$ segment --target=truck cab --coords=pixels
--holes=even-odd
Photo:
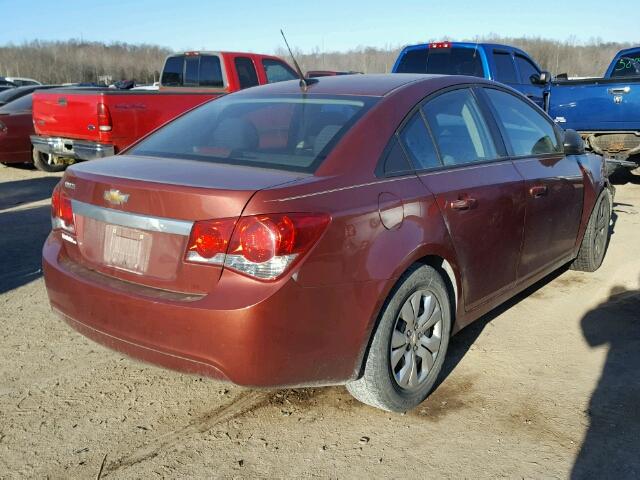
[[[444,41],[406,46],[399,55],[392,69],[392,73],[419,73],[475,76],[495,80],[518,90],[541,107],[545,107],[545,95],[547,82],[550,77],[548,73],[543,71],[527,53],[517,48],[507,45],[483,43],[455,42]]]

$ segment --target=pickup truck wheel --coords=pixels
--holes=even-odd
[[[592,212],[577,256],[571,265],[571,269],[581,271],[592,272],[598,269],[602,263],[607,249],[610,237],[610,222],[612,210],[612,201],[610,192],[605,188],[599,197]]]
[[[438,272],[430,266],[413,266],[401,277],[382,310],[380,321],[373,338],[365,364],[363,376],[357,380],[347,383],[346,387],[355,398],[366,404],[392,412],[403,412],[418,406],[430,393],[442,368],[449,341],[451,328],[451,314],[446,286]]]
[[[56,163],[57,158],[54,155],[41,152],[37,150],[33,149],[33,162],[35,167],[39,170],[46,172],[59,172],[64,170],[66,166],[64,163]]]

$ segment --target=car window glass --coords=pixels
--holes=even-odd
[[[263,59],[262,62],[264,68],[268,83],[272,83],[289,80],[297,79],[298,77],[294,71],[289,67],[283,63],[279,61],[271,59]]]
[[[441,74],[464,75],[483,77],[484,73],[481,57],[477,50],[473,48],[459,47],[454,47],[447,48],[423,48],[407,50],[403,54],[395,71],[398,73],[420,73]]]
[[[368,97],[330,96],[309,96],[257,97],[228,95],[207,103],[178,118],[143,140],[131,150],[132,154],[219,163],[275,168],[297,171],[315,171],[341,137],[376,100]]]
[[[629,53],[629,54],[622,57],[618,60],[611,74],[611,77],[635,77],[640,76],[640,50],[638,51]]]
[[[493,56],[496,68],[496,80],[505,83],[518,83],[515,69],[511,54],[504,52],[496,52],[495,50]]]
[[[219,88],[223,87],[223,83],[222,70],[219,57],[212,55],[204,55],[200,57],[199,76],[199,86],[211,87],[215,87]]]
[[[199,66],[200,56],[186,56],[185,59],[185,69],[184,86],[195,86],[199,85]]]
[[[494,89],[486,89],[487,96],[497,112],[497,120],[502,125],[515,156],[536,155],[562,152],[562,147],[558,141],[552,124],[544,118],[542,114],[524,101],[511,94]]]
[[[436,167],[441,165],[431,138],[420,112],[416,112],[413,116],[400,132],[400,137],[416,169],[423,169]]]
[[[163,70],[161,81],[162,85],[169,86],[181,86],[183,81],[183,76],[184,56],[178,56],[174,57],[169,57],[166,61],[165,66]]]
[[[392,140],[391,148],[389,149],[384,161],[384,171],[385,175],[411,172],[412,169],[402,148],[395,135]]]
[[[24,111],[28,111],[32,109],[32,94],[28,94],[10,102],[0,108],[0,111],[7,113],[19,112]]]
[[[520,84],[533,84],[535,79],[539,78],[539,72],[537,68],[527,59],[519,55],[516,55],[515,58],[520,74]]]
[[[258,85],[258,80],[255,68],[253,62],[250,58],[246,57],[236,57],[234,61],[240,84],[240,88],[243,89]]]
[[[471,92],[467,89],[461,89],[442,94],[426,103],[423,109],[436,142],[444,165],[458,165],[495,159],[497,155],[496,149],[490,134],[489,129]]]

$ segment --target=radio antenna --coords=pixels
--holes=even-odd
[[[289,45],[285,35],[282,29],[280,29],[281,34],[283,38],[292,60],[295,68],[300,80],[299,82],[301,90],[302,89],[304,93],[308,90],[309,86],[313,84],[318,82],[318,79],[312,78],[305,78],[303,73]]]

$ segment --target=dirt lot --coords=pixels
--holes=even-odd
[[[104,459],[103,478],[198,477],[303,477],[361,478],[365,477],[452,478],[623,478],[640,476],[640,251],[640,182],[637,176],[618,185],[612,241],[603,267],[595,274],[560,272],[455,336],[443,381],[433,395],[415,411],[404,415],[387,414],[355,402],[342,387],[272,391],[253,391],[143,365],[98,346],[76,334],[50,313],[39,266],[41,245],[50,228],[48,198],[58,177],[29,170],[0,167],[0,448],[0,477],[96,478]]]

